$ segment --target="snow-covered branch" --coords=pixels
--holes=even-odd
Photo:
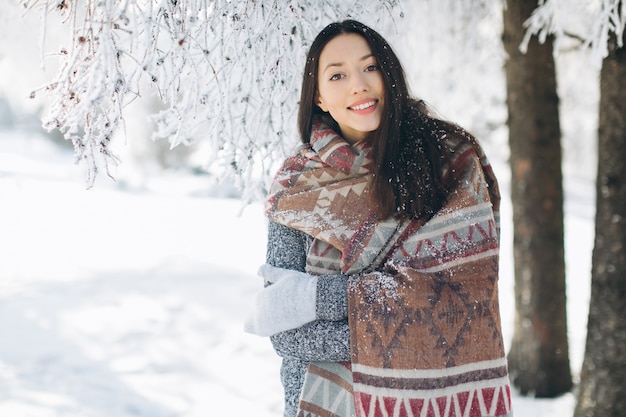
[[[595,0],[591,1],[569,0],[539,0],[538,6],[530,17],[525,23],[527,30],[520,48],[522,52],[526,52],[530,39],[534,36],[538,37],[539,42],[543,43],[549,35],[554,35],[556,44],[554,49],[559,51],[559,44],[564,36],[569,36],[564,21],[575,21],[578,28],[586,27],[585,34],[575,36],[584,40],[583,47],[591,49],[591,55],[593,63],[598,66],[608,54],[607,44],[612,33],[616,36],[619,47],[623,47],[624,35],[626,24],[626,2],[622,0]]]
[[[618,47],[623,47],[624,30],[626,26],[626,2],[622,0],[602,0],[602,5],[600,9],[598,18],[594,20],[593,32],[589,42],[593,52],[594,60],[598,63],[608,55],[608,43],[611,33],[615,34],[617,41]]]
[[[557,42],[562,39],[563,29],[561,25],[558,4],[558,0],[539,0],[538,6],[534,11],[529,19],[525,23],[526,31],[520,49],[522,53],[527,53],[528,44],[532,36],[537,36],[540,43],[544,43],[548,36],[554,35]],[[558,49],[557,44],[554,49]]]
[[[354,0],[334,1],[292,0],[286,1],[255,0],[19,0],[26,8],[38,10],[45,15],[60,14],[72,32],[71,44],[57,51],[62,66],[54,81],[45,87],[51,105],[43,123],[49,129],[58,129],[74,143],[77,159],[87,164],[91,186],[98,172],[118,162],[110,147],[113,133],[123,127],[125,106],[139,97],[155,93],[164,104],[163,109],[152,117],[155,123],[154,139],[168,139],[172,147],[201,140],[209,142],[208,165],[219,164],[226,175],[234,176],[248,190],[261,187],[274,168],[267,163],[280,159],[285,150],[296,143],[295,124],[299,85],[306,49],[318,31],[330,21],[356,17],[371,25],[390,15],[400,6],[397,0]]]

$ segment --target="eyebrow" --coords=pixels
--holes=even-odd
[[[341,66],[345,63],[343,62],[335,62],[333,63],[329,63],[324,69],[322,73],[325,73],[330,67]],[[359,60],[362,61],[374,56],[373,52],[364,56]]]

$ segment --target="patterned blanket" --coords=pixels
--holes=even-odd
[[[352,416],[476,417],[512,415],[506,360],[502,340],[498,303],[499,193],[493,172],[482,150],[452,133],[445,138],[447,145],[453,148],[455,157],[445,168],[445,177],[455,185],[444,207],[427,221],[378,220],[367,190],[371,163],[366,144],[349,145],[331,129],[317,122],[309,145],[287,161],[277,175],[268,202],[268,216],[275,221],[310,234],[315,239],[307,257],[307,271],[316,274],[341,272],[350,276],[348,291],[351,363],[313,363],[308,367],[297,416],[315,417]]]

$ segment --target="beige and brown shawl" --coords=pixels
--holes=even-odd
[[[350,145],[329,128],[317,121],[310,143],[287,161],[277,175],[268,202],[268,216],[273,220],[315,237],[307,258],[307,271],[316,274],[341,272],[350,276],[348,291],[351,363],[312,363],[307,371],[297,416],[454,417],[512,416],[510,391],[498,309],[499,193],[493,172],[482,150],[452,134],[444,139],[454,150],[455,159],[446,166],[446,175],[455,185],[445,206],[428,221],[379,221],[367,192],[371,162],[366,144]]]

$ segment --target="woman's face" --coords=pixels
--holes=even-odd
[[[338,35],[327,43],[320,54],[318,72],[318,90],[316,98],[316,103],[324,112],[328,112],[338,124],[345,140],[353,144],[365,138],[380,125],[384,107],[384,84],[378,63],[367,42],[364,38],[356,34],[351,33]]]

